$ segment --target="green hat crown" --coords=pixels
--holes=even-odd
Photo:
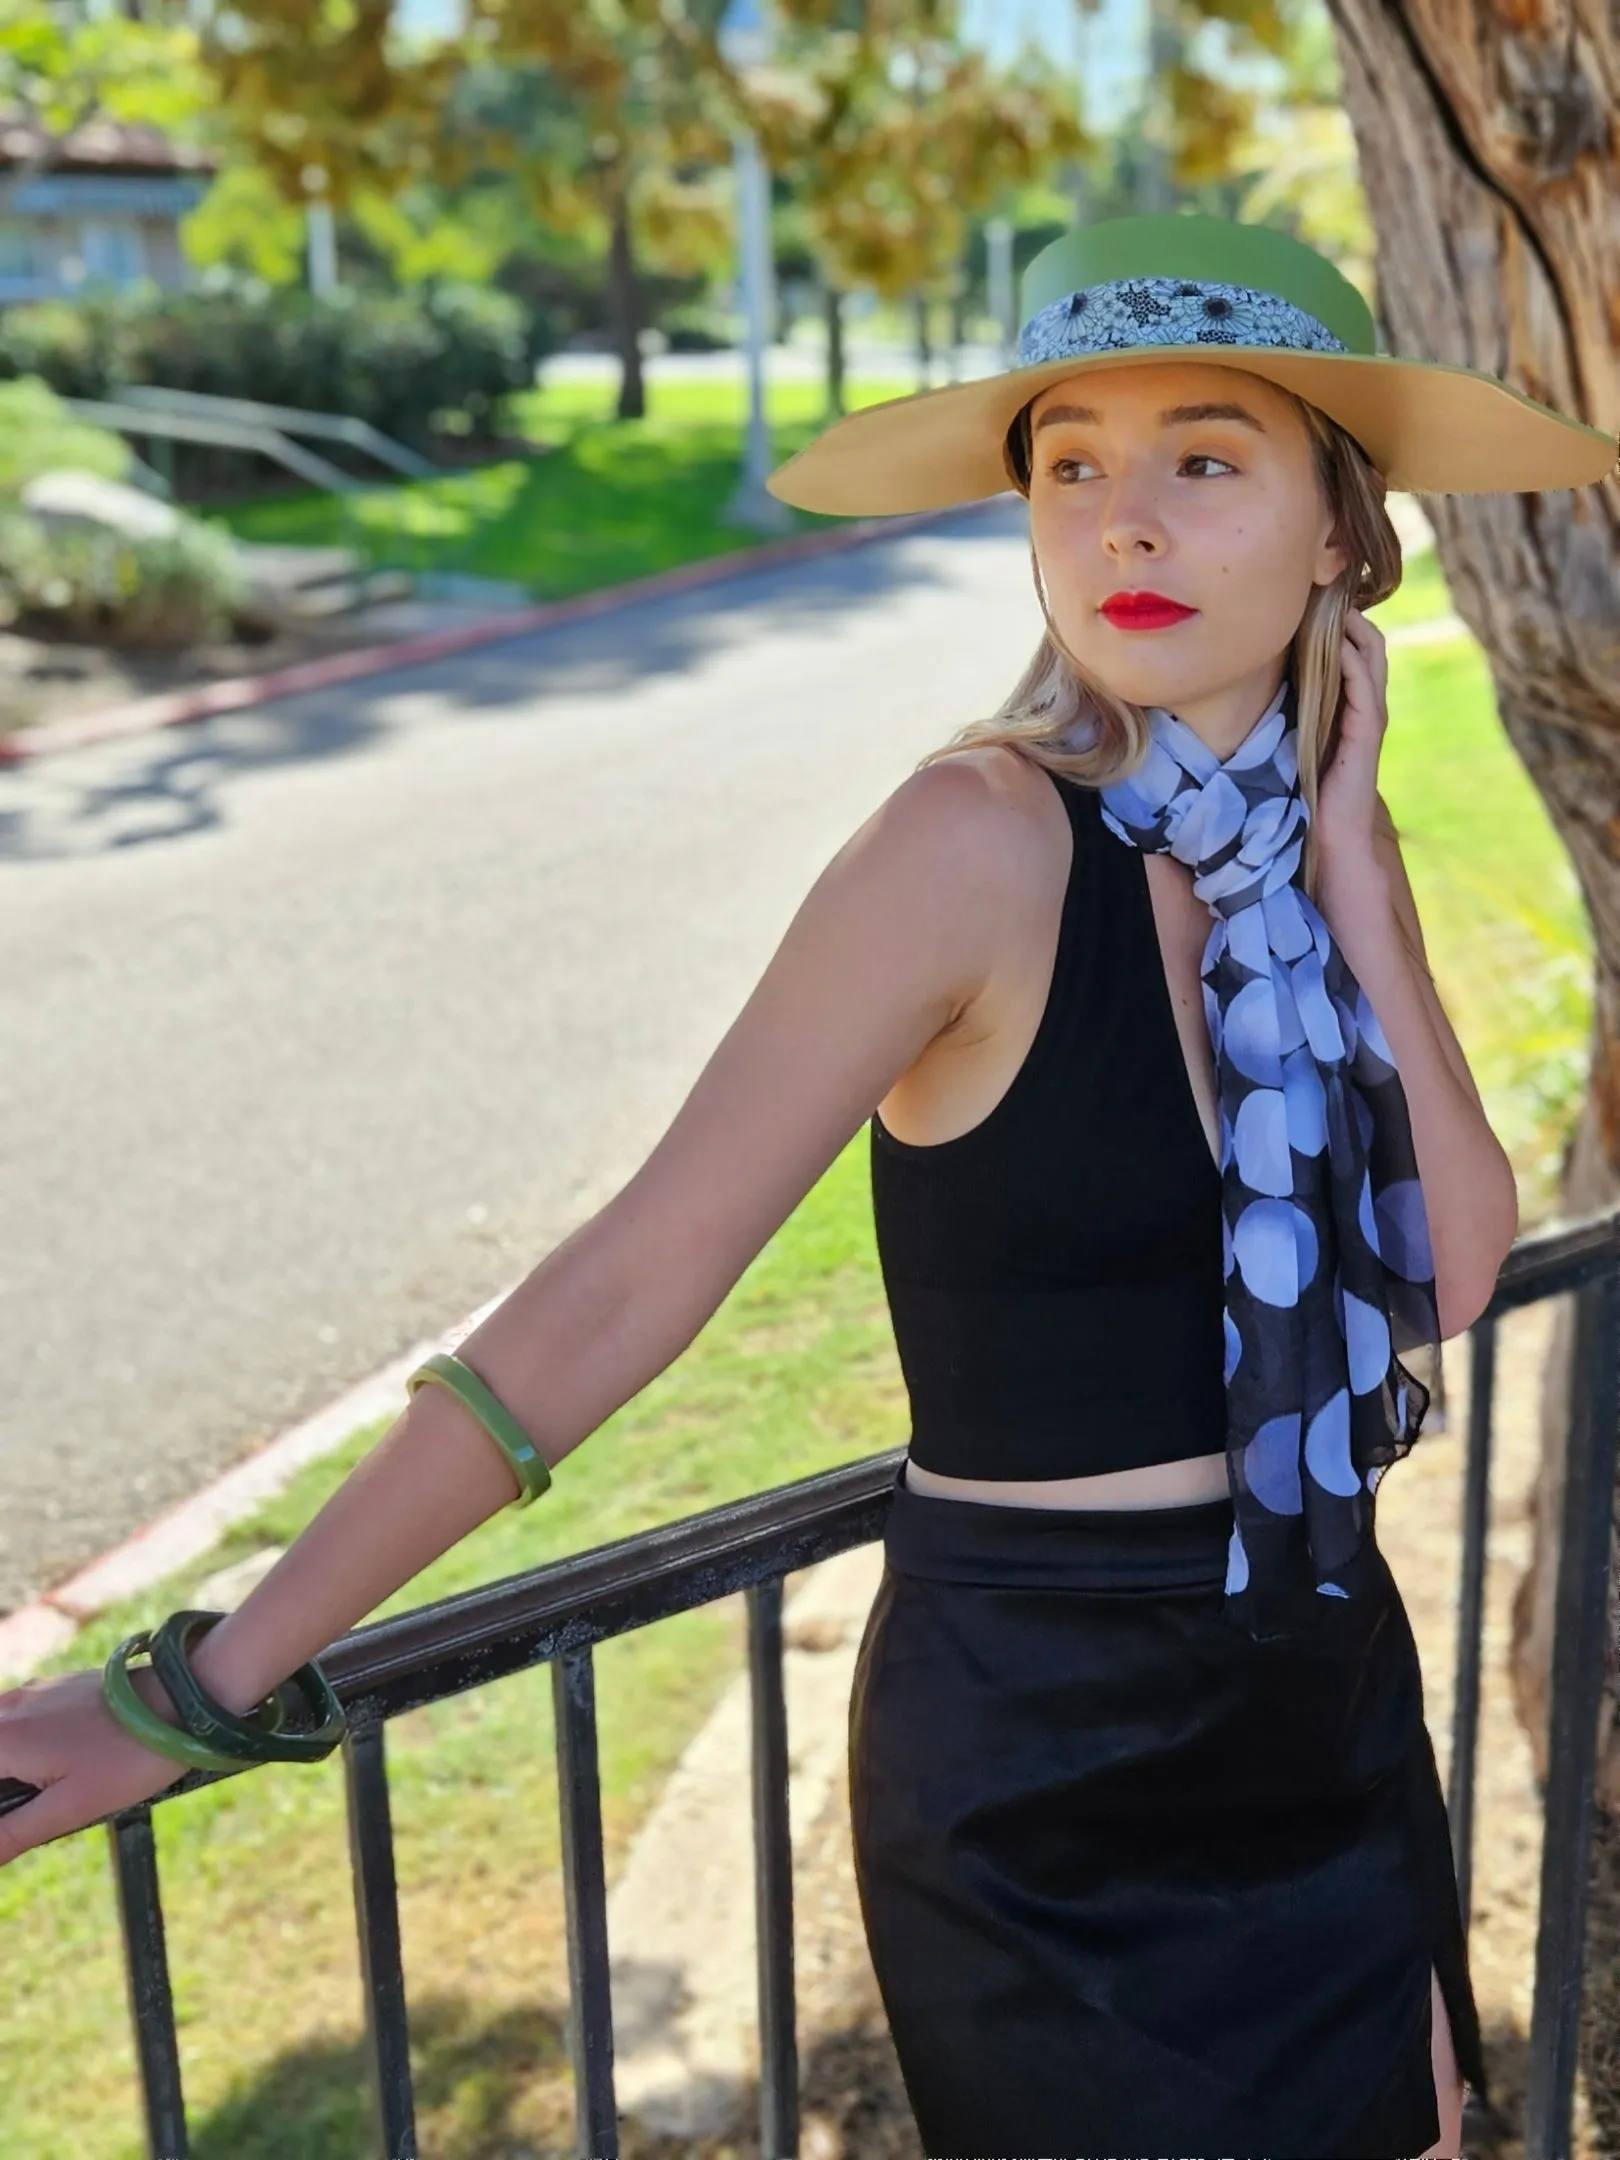
[[[1120,217],[1073,229],[1039,251],[1022,274],[1018,365],[1146,345],[1253,345],[1369,355],[1377,353],[1372,312],[1357,289],[1316,249],[1277,229],[1189,212]]]

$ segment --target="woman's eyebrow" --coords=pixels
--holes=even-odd
[[[1157,417],[1161,427],[1220,419],[1234,420],[1249,426],[1258,432],[1266,432],[1262,423],[1250,412],[1239,404],[1227,402],[1205,402],[1175,406],[1161,411]],[[1061,404],[1045,408],[1034,421],[1035,433],[1048,424],[1067,423],[1101,425],[1101,414],[1093,408]]]

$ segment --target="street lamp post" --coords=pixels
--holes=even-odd
[[[327,192],[327,174],[323,167],[313,164],[303,168],[301,179],[305,192],[306,254],[308,285],[311,294],[318,299],[330,299],[337,291],[339,282],[334,214]]]
[[[1013,247],[1013,226],[1007,217],[990,218],[985,227],[989,312],[996,326],[998,347],[1003,364],[1010,365],[1013,358],[1018,326],[1015,313]]]
[[[739,127],[732,136],[738,225],[738,283],[744,311],[749,390],[749,417],[743,473],[723,515],[726,523],[767,532],[783,532],[794,524],[788,507],[768,492],[765,483],[773,462],[766,408],[765,352],[773,309],[773,269],[770,234],[769,175],[754,131]],[[773,40],[762,0],[730,0],[718,32],[721,53],[738,73],[769,61]]]

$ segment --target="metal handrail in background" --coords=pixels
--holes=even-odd
[[[407,478],[432,478],[444,469],[365,421],[353,416],[153,385],[130,385],[120,388],[120,401],[176,415],[210,418],[277,432],[284,437],[310,437],[338,442],[359,451]]]
[[[784,1575],[882,1536],[901,1447],[352,1631],[322,1658],[350,1717],[345,1778],[361,1972],[380,2152],[389,2160],[416,2160],[417,2146],[384,1741],[386,1720],[546,1661],[552,1666],[578,2151],[593,2160],[619,2154],[592,1649],[595,1643],[742,1590],[748,1602],[762,2152],[780,2160],[799,2148],[792,1888],[781,1611]],[[1472,1373],[1448,1814],[1466,1921],[1470,1888],[1496,1323],[1504,1313],[1545,1297],[1574,1292],[1577,1313],[1552,1666],[1552,1710],[1526,2115],[1525,2160],[1568,2160],[1572,2129],[1604,1648],[1610,1512],[1620,1436],[1620,1211],[1523,1238],[1505,1260],[1492,1301],[1471,1332]],[[109,1823],[148,2141],[153,2160],[186,2160],[187,2130],[149,1804],[119,1813]],[[160,1800],[216,1779],[192,1773]]]
[[[272,427],[197,413],[166,412],[117,399],[64,398],[60,401],[73,416],[120,433],[135,433],[151,438],[186,441],[259,453],[317,488],[340,494],[356,492],[364,483]]]

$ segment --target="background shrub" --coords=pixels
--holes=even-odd
[[[0,314],[0,378],[36,376],[66,397],[114,398],[128,385],[147,384],[339,413],[358,418],[431,455],[452,435],[476,441],[497,433],[502,398],[532,384],[538,363],[552,347],[548,317],[507,293],[444,282],[412,296],[351,291],[323,301],[300,291],[98,294],[67,305],[51,302],[13,306]],[[234,477],[239,485],[257,467],[242,455],[175,445],[176,477],[183,488]]]
[[[173,536],[133,538],[90,523],[46,523],[12,504],[0,509],[0,616],[23,630],[134,649],[175,649],[225,635],[231,627],[233,608],[243,593],[243,575],[230,537],[196,520],[185,519]]]
[[[69,467],[117,480],[127,472],[131,457],[126,444],[116,433],[73,419],[53,390],[36,375],[0,382],[0,497],[13,496],[33,477],[48,470]]]

